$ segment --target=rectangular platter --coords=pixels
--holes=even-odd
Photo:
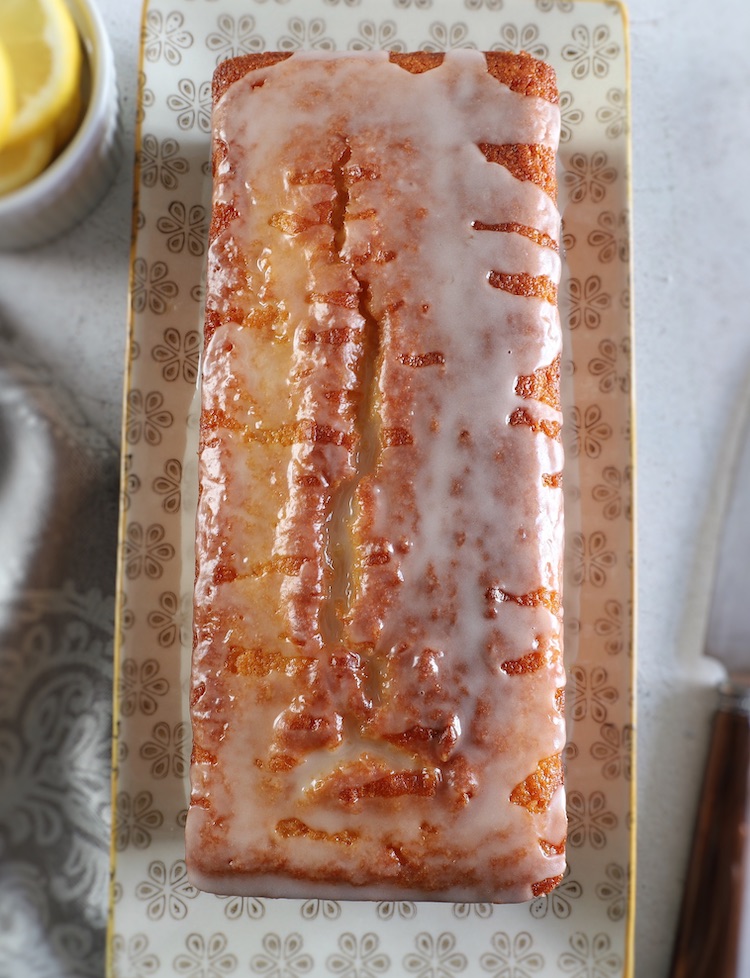
[[[618,978],[632,974],[634,806],[633,504],[632,489],[630,244],[627,21],[620,3],[571,0],[148,0],[143,10],[124,438],[116,663],[112,862],[108,973],[113,978],[155,975],[380,976],[516,975],[531,978],[569,974]],[[215,65],[229,56],[263,50],[330,49],[444,50],[457,47],[527,51],[555,66],[561,93],[562,139],[559,157],[565,253],[561,308],[566,327],[563,387],[565,413],[566,605],[568,840],[568,872],[556,891],[523,905],[267,900],[198,894],[186,880],[183,842],[190,736],[186,705],[190,649],[196,390],[202,335],[202,288],[210,202],[210,78]]]

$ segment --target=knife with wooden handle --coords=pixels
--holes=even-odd
[[[706,653],[722,662],[727,671],[727,679],[720,688],[686,884],[670,974],[671,978],[748,978],[750,974],[750,421],[746,410],[718,555],[714,591],[706,638]]]

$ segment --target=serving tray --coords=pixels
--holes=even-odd
[[[112,864],[108,973],[112,978],[262,976],[269,978],[328,975],[367,978],[384,975],[449,978],[453,976],[619,978],[632,973],[634,803],[632,606],[634,593],[632,494],[630,249],[627,24],[621,4],[586,0],[148,0],[143,11],[132,251],[117,622]],[[196,892],[186,878],[183,841],[190,735],[186,706],[190,648],[195,400],[202,326],[202,284],[210,206],[210,77],[217,62],[234,55],[262,50],[331,49],[441,50],[468,46],[491,50],[525,50],[552,63],[558,72],[563,125],[560,158],[566,268],[560,302],[566,325],[563,392],[566,417],[566,647],[569,735],[566,751],[569,825],[568,872],[558,889],[527,904],[508,906],[398,902],[360,903],[223,898]]]

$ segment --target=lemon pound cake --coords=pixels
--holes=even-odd
[[[556,299],[560,265],[554,160],[560,125],[553,71],[528,55],[464,51],[441,54],[260,54],[226,62],[214,75],[213,206],[206,300],[191,708],[194,739],[186,846],[190,880],[199,888],[228,895],[519,902],[549,891],[563,875],[566,830],[562,766],[561,554],[560,330]]]

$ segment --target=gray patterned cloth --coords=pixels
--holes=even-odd
[[[0,334],[0,978],[99,978],[103,975],[109,850],[112,650],[117,522],[118,452],[89,422],[35,354]]]

